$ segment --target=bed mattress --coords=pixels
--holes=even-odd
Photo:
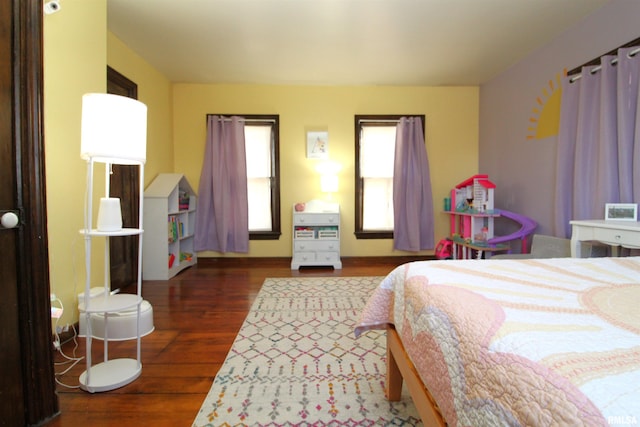
[[[400,265],[384,279],[367,304],[355,332],[357,336],[368,329],[394,325],[410,358],[450,426],[543,426],[560,425],[583,426],[640,425],[640,264],[640,257],[621,258],[427,261]]]

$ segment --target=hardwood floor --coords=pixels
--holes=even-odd
[[[153,306],[155,331],[142,339],[142,374],[137,380],[117,390],[93,394],[57,385],[61,413],[44,425],[51,427],[110,426],[190,426],[193,421],[249,310],[266,277],[362,276],[385,275],[398,265],[412,259],[405,257],[343,259],[343,269],[317,268],[290,271],[290,259],[201,259],[198,266],[194,266],[168,281],[144,281],[143,296]],[[135,341],[109,343],[110,357],[132,357],[135,353]],[[67,373],[57,377],[60,382],[73,386],[78,386],[78,376],[86,368],[84,359]],[[102,361],[102,343],[94,340],[93,353],[94,360]],[[74,342],[70,341],[61,346],[66,355],[73,355]],[[84,356],[84,339],[78,339],[77,356]],[[56,372],[63,372],[68,365],[56,365]],[[55,362],[61,362],[65,359],[57,353]]]

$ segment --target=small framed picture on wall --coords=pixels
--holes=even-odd
[[[637,221],[637,204],[610,203],[607,203],[605,207],[605,220],[630,221]]]
[[[306,131],[306,148],[307,158],[320,159],[329,159],[329,139],[327,131]]]

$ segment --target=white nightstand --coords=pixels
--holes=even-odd
[[[302,266],[331,266],[336,269],[342,269],[342,264],[340,258],[340,217],[339,204],[322,204],[313,206],[312,210],[308,208],[304,211],[298,212],[293,207],[293,251],[291,269],[298,269]]]

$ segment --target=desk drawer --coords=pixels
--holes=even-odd
[[[630,240],[629,236],[626,236],[624,230],[620,230],[600,228],[593,228],[593,239],[598,241],[612,245],[622,245],[626,240]]]

